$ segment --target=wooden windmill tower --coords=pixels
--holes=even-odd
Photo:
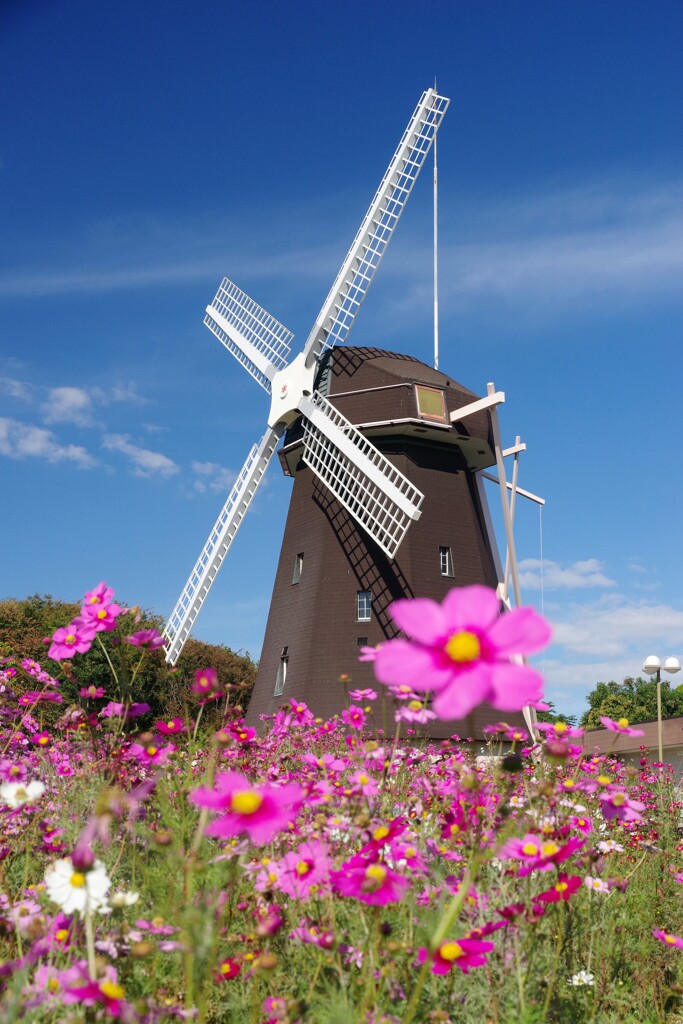
[[[442,597],[451,586],[479,582],[504,589],[507,576],[499,561],[480,474],[495,463],[504,474],[495,418],[496,393],[482,400],[450,378],[412,358],[377,349],[343,347],[449,103],[430,88],[422,96],[301,353],[289,362],[291,333],[226,278],[206,312],[204,323],[272,398],[266,432],[251,451],[166,626],[166,659],[174,665],[283,434],[279,457],[284,472],[295,479],[258,675],[248,715],[250,722],[272,712],[290,697],[306,701],[316,714],[329,715],[342,709],[346,697],[339,675],[352,672],[355,685],[372,685],[371,667],[357,664],[358,647],[395,635],[386,608],[396,598],[406,596]],[[440,734],[447,735],[461,727],[480,735],[482,725],[501,716],[485,706],[474,722],[446,724]]]

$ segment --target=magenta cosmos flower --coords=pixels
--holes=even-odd
[[[381,906],[401,901],[409,887],[408,880],[385,864],[376,860],[369,863],[367,859],[360,855],[356,855],[341,866],[339,870],[331,873],[333,888],[342,895],[353,897],[371,906]]]
[[[633,729],[629,725],[629,720],[624,717],[614,720],[606,716],[600,716],[600,721],[605,729],[633,737],[644,736],[644,730]]]
[[[165,641],[163,636],[154,628],[150,628],[141,630],[131,635],[125,637],[126,642],[132,645],[149,649],[150,650],[156,650],[164,646]]]
[[[219,816],[207,827],[207,833],[224,839],[244,834],[256,845],[265,845],[279,832],[284,830],[295,820],[297,811],[303,800],[304,791],[297,783],[290,783],[280,786],[268,784],[254,785],[240,772],[227,772],[217,774],[214,789],[199,788],[190,794],[190,799],[198,806],[207,808]]]
[[[57,629],[51,639],[51,645],[48,652],[49,657],[58,661],[71,658],[77,653],[84,653],[88,651],[96,634],[96,627],[80,618],[76,618],[68,626]]]
[[[531,608],[520,608],[501,614],[499,601],[494,591],[481,585],[451,589],[441,605],[430,599],[398,600],[389,608],[396,624],[410,639],[394,639],[383,644],[376,654],[375,671],[378,680],[390,686],[409,685],[415,690],[434,692],[433,709],[439,717],[446,720],[462,718],[485,700],[499,710],[518,710],[538,700],[542,692],[543,678],[529,667],[512,661],[515,656],[531,654],[541,649],[548,643],[551,633],[549,624]]]
[[[442,975],[448,973],[455,965],[464,973],[468,973],[471,967],[482,966],[486,964],[486,955],[495,949],[493,942],[483,941],[477,939],[463,938],[456,941],[449,941],[442,943],[431,955],[426,948],[420,948],[418,955],[418,963],[424,963],[429,959],[433,960],[432,973]]]
[[[653,930],[652,935],[664,943],[669,946],[683,949],[683,938],[674,935],[661,930]]]

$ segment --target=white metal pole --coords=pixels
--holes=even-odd
[[[438,298],[438,177],[437,154],[437,133],[435,129],[433,143],[434,165],[433,208],[434,258],[434,366],[438,371],[439,363],[439,321]]]

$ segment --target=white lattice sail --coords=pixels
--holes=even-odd
[[[276,372],[284,368],[288,362],[293,334],[257,303],[228,279],[224,278],[211,304],[206,309],[204,323],[267,392],[271,393],[271,381]]]
[[[302,400],[300,407],[305,416],[303,460],[338,500],[390,558],[394,557],[411,522],[419,518],[423,495],[406,477],[323,396],[316,391],[313,396]]]
[[[166,661],[175,664],[203,604],[275,451],[282,433],[281,429],[267,431],[259,444],[253,447],[223,507],[193,570],[164,629],[166,641]]]
[[[322,349],[344,343],[405,205],[450,101],[431,88],[423,93],[326,300],[310,333],[304,350],[308,362],[309,354],[318,355]]]

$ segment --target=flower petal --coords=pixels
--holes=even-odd
[[[376,678],[381,682],[391,685],[409,685],[417,691],[439,690],[450,682],[454,674],[454,668],[444,664],[441,652],[403,639],[394,639],[382,645],[377,651],[374,667]]]
[[[465,587],[451,589],[446,596],[441,606],[449,634],[461,630],[467,630],[473,627],[478,631],[482,632],[488,630],[498,617],[500,612],[500,602],[494,590],[480,585],[473,585]]]
[[[440,646],[446,641],[449,632],[447,623],[441,605],[427,598],[397,600],[390,607],[390,612],[394,621],[399,628],[410,637],[424,644],[436,644]]]
[[[523,607],[514,609],[501,615],[488,631],[488,638],[490,642],[501,653],[529,654],[534,653],[547,645],[551,639],[552,631],[546,620],[530,607]]]
[[[487,700],[491,700],[491,685],[490,678],[493,667],[479,662],[475,667],[463,670],[457,673],[451,684],[441,689],[434,698],[432,708],[439,718],[443,720],[462,719],[475,707]]]
[[[540,699],[543,692],[543,678],[538,672],[524,665],[500,662],[491,666],[491,680],[492,694],[488,699],[494,708],[507,711],[520,710]]]

